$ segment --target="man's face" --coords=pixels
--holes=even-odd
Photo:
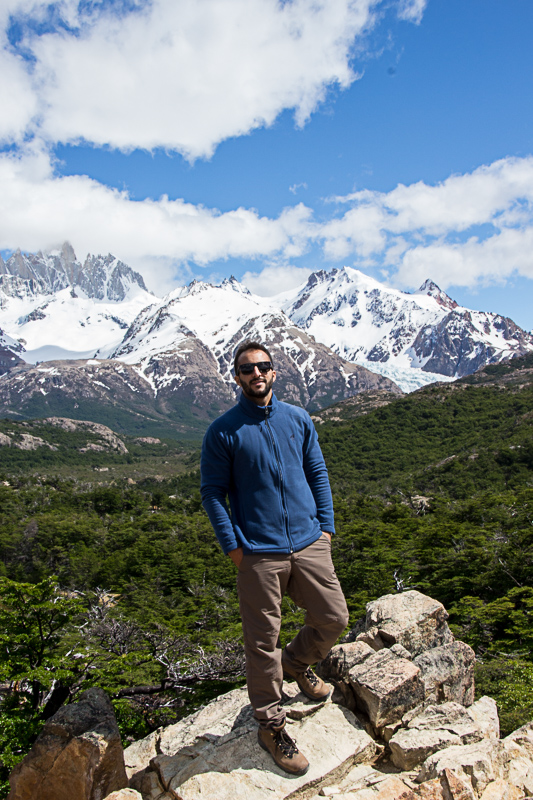
[[[236,383],[241,387],[243,392],[247,397],[258,405],[263,406],[269,403],[272,393],[272,385],[276,378],[276,373],[273,369],[266,373],[261,373],[256,366],[251,374],[245,375],[240,372],[235,377]],[[244,364],[256,364],[261,362],[270,361],[269,357],[264,351],[258,350],[247,350],[239,356],[238,367]]]

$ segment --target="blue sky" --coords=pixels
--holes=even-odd
[[[233,273],[257,293],[270,294],[301,282],[311,270],[352,265],[398,288],[413,290],[429,276],[463,305],[506,314],[527,329],[533,328],[533,112],[532,103],[533,47],[533,4],[526,0],[288,0],[283,4],[268,0],[168,0],[40,4],[34,0],[6,0],[0,13],[1,141],[0,249],[49,250],[69,238],[78,254],[110,251],[141,271],[152,289],[160,293],[198,276],[215,281]]]

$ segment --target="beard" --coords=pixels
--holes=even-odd
[[[244,394],[249,397],[259,398],[266,397],[269,393],[273,384],[272,371],[269,378],[265,378],[264,384],[260,384],[256,387],[247,383],[241,379],[241,388]]]

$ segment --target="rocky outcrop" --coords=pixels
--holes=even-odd
[[[285,683],[283,701],[291,734],[312,765],[308,774],[297,779],[284,775],[257,745],[255,727],[245,689],[231,691],[176,725],[155,732],[124,751],[130,787],[140,792],[144,800],[174,800],[229,799],[318,800],[326,796],[338,800],[519,800],[528,796],[533,769],[533,722],[500,742],[496,703],[487,696],[473,703],[473,651],[464,643],[455,641],[447,624],[448,615],[442,604],[413,590],[399,595],[388,595],[368,605],[366,616],[317,668],[336,688],[326,703],[314,704],[300,694],[297,685]]]
[[[119,731],[111,704],[104,691],[97,688],[91,688],[82,694],[78,703],[65,706],[48,720],[30,752],[15,768],[11,774],[9,800],[102,800],[111,792],[125,788],[128,783]]]
[[[424,704],[454,701],[468,707],[474,701],[474,651],[463,642],[456,642],[447,624],[448,615],[443,604],[414,590],[396,595],[387,595],[367,605],[366,618],[345,638],[354,640],[335,646],[318,668],[323,678],[335,681],[349,706],[348,685],[353,693],[355,706],[367,715],[375,735],[384,735],[384,729],[400,721],[408,711]]]
[[[131,777],[130,786],[141,791],[144,798],[174,798],[193,800],[200,798],[262,800],[267,796],[273,800],[281,800],[295,793],[303,797],[342,778],[358,762],[372,763],[382,749],[368,734],[352,712],[330,700],[315,705],[302,695],[295,684],[287,684],[282,701],[286,709],[290,734],[311,760],[311,768],[306,775],[296,778],[287,775],[274,765],[269,756],[257,745],[257,729],[245,689],[234,690],[185,720],[133,745],[125,751],[125,761]]]
[[[388,595],[368,605],[366,618],[319,666],[319,671],[336,688],[327,700],[315,704],[300,693],[296,684],[285,682],[282,696],[289,732],[311,764],[308,774],[296,778],[283,773],[257,744],[257,729],[245,689],[232,690],[174,725],[158,730],[127,748],[123,755],[129,786],[109,786],[103,794],[103,767],[94,767],[95,743],[98,739],[102,762],[111,750],[111,741],[101,744],[102,725],[68,724],[75,705],[61,710],[44,729],[32,752],[13,773],[11,800],[38,797],[43,800],[173,800],[322,800],[325,796],[334,800],[525,800],[533,795],[533,721],[501,741],[496,703],[486,696],[473,703],[473,681],[468,646],[455,641],[446,623],[447,615],[441,604],[415,591],[400,595]],[[22,773],[27,775],[26,789],[19,791]],[[49,729],[54,719],[65,734]],[[92,701],[91,689],[78,705]],[[110,706],[106,700],[101,710],[105,718]],[[442,662],[442,680],[434,680]],[[107,767],[107,776],[121,770]],[[64,756],[69,745],[74,758]],[[53,777],[53,794],[46,793]],[[60,794],[68,780],[69,793]],[[406,643],[418,653],[414,658]],[[93,788],[87,789],[89,772]],[[449,694],[463,699],[448,699]]]

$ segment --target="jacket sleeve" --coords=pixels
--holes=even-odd
[[[208,430],[203,441],[201,459],[201,493],[203,506],[207,513],[218,540],[225,554],[239,546],[235,534],[226,498],[231,484],[232,476],[232,465],[231,454],[222,434],[218,432],[211,426]]]
[[[307,433],[303,450],[303,469],[317,507],[317,516],[322,530],[331,534],[335,534],[333,503],[327,468],[324,459],[319,443],[315,427],[312,420],[308,417],[307,424]]]

